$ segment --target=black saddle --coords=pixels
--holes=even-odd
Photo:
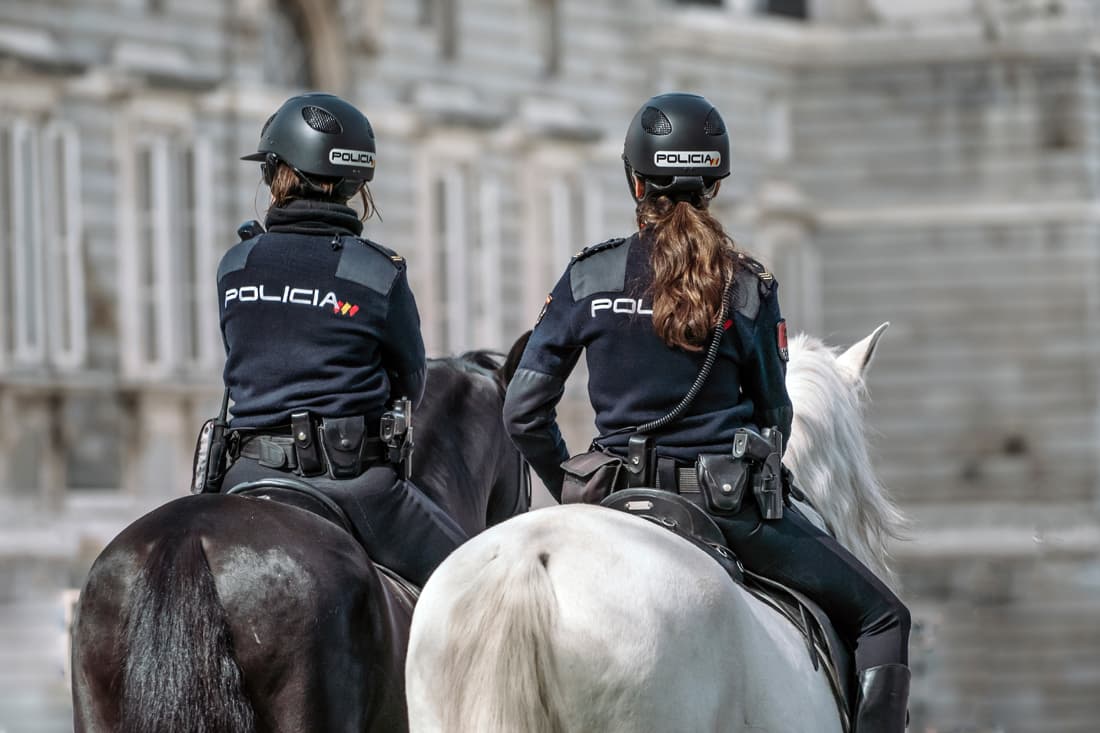
[[[309,483],[297,479],[281,477],[269,477],[235,485],[223,493],[257,499],[272,500],[311,512],[337,525],[356,538],[351,520],[343,509],[331,498]],[[419,588],[389,568],[375,562],[376,569],[391,583],[391,587],[406,596],[411,605],[415,605],[420,593]]]
[[[808,597],[782,584],[746,570],[728,546],[717,524],[701,507],[678,494],[659,489],[633,488],[614,492],[601,502],[603,506],[627,512],[651,521],[676,533],[704,551],[719,563],[736,583],[789,620],[802,633],[815,669],[824,668],[840,710],[843,728],[848,732],[851,728],[851,713],[854,709],[856,688],[852,651],[841,641],[826,613]]]
[[[281,477],[270,477],[238,484],[223,492],[226,494],[272,500],[306,510],[332,522],[354,536],[353,526],[345,511],[331,498],[312,485],[297,479]]]
[[[743,580],[743,568],[731,550],[727,547],[720,529],[710,516],[700,507],[677,494],[665,490],[650,488],[632,488],[613,492],[600,503],[604,506],[623,511],[649,520],[679,534],[686,540],[697,546],[713,558],[740,584]]]

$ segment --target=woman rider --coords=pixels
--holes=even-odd
[[[301,476],[344,508],[371,559],[419,585],[466,536],[456,523],[416,487],[398,474],[379,438],[379,422],[390,400],[405,397],[415,406],[423,395],[426,364],[417,308],[407,281],[404,260],[387,248],[359,237],[364,223],[346,202],[359,194],[368,218],[374,208],[365,184],[373,178],[376,145],[368,118],[348,102],[329,94],[308,94],[291,98],[265,123],[257,152],[243,159],[260,161],[263,178],[272,193],[264,227],[228,251],[218,269],[221,326],[227,354],[223,378],[234,402],[230,427],[240,435],[239,456],[226,473],[224,486],[288,474]]]
[[[589,374],[589,392],[603,449],[624,456],[632,427],[663,417],[682,399],[700,371],[706,345],[717,322],[726,324],[712,372],[688,410],[654,436],[658,464],[690,467],[701,453],[729,453],[738,428],[773,428],[789,436],[793,410],[785,388],[786,336],[773,275],[738,249],[707,208],[729,171],[729,137],[719,112],[703,96],[675,93],[653,97],[642,106],[627,131],[624,154],[628,182],[636,204],[638,233],[588,248],[574,258],[549,297],[506,395],[505,420],[515,443],[559,502],[564,478],[561,463],[569,457],[555,419],[555,406],[562,397],[565,380],[585,349]],[[908,656],[909,612],[899,599],[850,553],[791,508],[778,520],[765,520],[756,502],[746,497],[735,516],[714,516],[729,544],[748,568],[804,592],[824,608],[854,650],[861,686],[855,729],[859,733],[899,733],[904,730],[909,681]],[[724,312],[723,297],[728,295],[731,308]],[[677,477],[677,470],[658,475]]]

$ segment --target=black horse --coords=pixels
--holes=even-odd
[[[177,499],[141,517],[119,534],[95,560],[82,592],[73,629],[73,698],[75,731],[243,733],[249,731],[406,731],[403,668],[415,591],[373,564],[350,533],[319,511],[302,511],[309,497],[286,492],[290,502],[210,493]],[[501,416],[504,389],[522,349],[514,349],[502,367],[486,351],[430,362],[426,396],[417,412],[413,480],[471,535],[528,508],[529,490],[526,468],[504,432]]]

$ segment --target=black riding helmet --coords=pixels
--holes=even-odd
[[[689,197],[711,191],[717,181],[730,174],[728,131],[718,110],[703,96],[685,93],[668,93],[653,97],[642,105],[630,124],[625,139],[623,158],[632,197],[634,193],[633,175],[638,174],[646,184],[644,198],[651,194]]]
[[[376,145],[373,130],[368,119],[353,105],[334,95],[322,93],[309,93],[290,98],[269,118],[262,129],[257,153],[243,156],[241,160],[260,161],[265,182],[270,186],[279,161],[289,165],[307,184],[315,187],[317,181],[336,184],[335,195],[349,199],[363,183],[372,180],[374,174]]]

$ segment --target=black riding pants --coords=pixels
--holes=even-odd
[[[390,465],[379,465],[352,479],[335,480],[324,476],[306,478],[307,482],[333,499],[348,514],[357,538],[373,561],[392,570],[418,586],[423,586],[431,573],[450,553],[468,538],[465,532],[437,505],[411,482],[400,478]],[[227,472],[223,485],[227,488],[242,483],[270,477],[288,477],[287,471],[261,466],[255,459],[239,458]]]
[[[764,521],[753,498],[748,496],[739,514],[731,517],[714,517],[730,546],[748,569],[759,575],[784,583],[814,600],[827,613],[845,642],[854,647],[857,672],[885,664],[908,664],[908,645],[911,622],[909,610],[886,585],[837,541],[817,528],[795,509],[786,506],[783,519]]]

